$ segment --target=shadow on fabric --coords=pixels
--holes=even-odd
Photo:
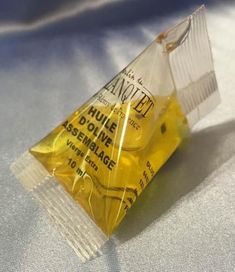
[[[214,126],[193,134],[190,143],[178,150],[158,173],[149,185],[144,191],[130,210],[119,227],[116,233],[116,237],[121,243],[125,242],[139,234],[147,227],[158,220],[158,219],[176,204],[178,200],[190,193],[202,184],[206,178],[232,157],[235,155],[235,146],[231,144],[235,134],[235,119],[228,122],[217,126]],[[204,188],[208,184],[203,184]]]

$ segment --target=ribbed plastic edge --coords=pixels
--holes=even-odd
[[[25,188],[33,194],[34,198],[36,198],[47,211],[49,215],[57,226],[59,230],[80,258],[82,262],[84,262],[102,253],[100,249],[108,239],[107,237],[91,219],[79,204],[72,199],[72,198],[64,189],[47,171],[37,159],[32,156],[29,152],[26,152],[15,162],[11,166],[11,170],[20,181]]]
[[[169,31],[172,38],[174,35],[180,38],[176,47],[170,54],[170,63],[175,84],[178,98],[187,117],[191,128],[195,124],[218,105],[220,101],[220,97],[214,69],[212,54],[206,23],[205,6],[202,6],[194,13],[183,22],[186,26],[184,31],[182,32],[182,23]],[[182,33],[182,35],[178,35],[179,29]]]

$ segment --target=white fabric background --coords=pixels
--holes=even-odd
[[[9,165],[31,145],[41,138],[91,95],[101,88],[105,83],[136,56],[158,33],[190,13],[199,1],[184,1],[180,4],[160,1],[115,1],[62,1],[52,1],[47,9],[24,0],[25,5],[12,6],[14,1],[9,1],[0,12],[0,205],[0,271],[122,271],[235,271],[235,68],[235,3],[231,1],[208,1],[208,23],[213,49],[217,76],[222,99],[221,105],[196,126],[190,142],[186,148],[177,152],[145,191],[126,217],[117,234],[122,243],[116,248],[112,241],[107,245],[105,254],[85,264],[81,264],[78,258],[52,224],[43,210],[21,186],[9,171]],[[12,9],[16,13],[11,16]]]

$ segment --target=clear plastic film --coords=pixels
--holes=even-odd
[[[30,149],[12,165],[12,170],[21,182],[46,209],[62,233],[83,261],[87,260],[96,255],[99,250],[122,220],[137,198],[160,168],[174,152],[188,134],[192,126],[214,107],[218,104],[219,98],[205,21],[204,7],[202,7],[176,27],[159,35],[141,54],[91,98],[44,138]]]

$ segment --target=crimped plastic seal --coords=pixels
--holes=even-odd
[[[81,259],[85,261],[97,255],[104,244],[109,238],[122,220],[135,201],[161,167],[175,151],[188,134],[191,127],[216,106],[219,101],[219,96],[213,64],[205,17],[205,8],[202,7],[178,25],[161,34],[136,58],[97,93],[40,141],[32,147],[11,166],[12,171],[22,184],[41,204],[46,210],[58,228]]]

